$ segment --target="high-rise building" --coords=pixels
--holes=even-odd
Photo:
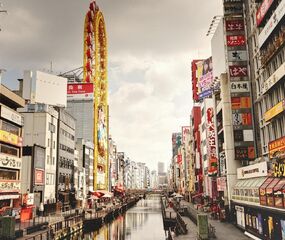
[[[2,216],[11,215],[13,209],[18,220],[21,207],[21,200],[20,196],[21,190],[21,185],[23,173],[22,150],[23,119],[23,116],[16,111],[18,107],[23,107],[25,103],[24,99],[15,94],[9,89],[2,85],[0,80],[0,187],[1,191],[0,196],[0,211]],[[25,189],[24,193],[28,193],[28,189]],[[1,74],[0,79],[1,81]]]
[[[164,174],[165,173],[165,169],[164,162],[158,162],[158,174]]]

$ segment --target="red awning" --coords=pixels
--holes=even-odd
[[[200,193],[196,194],[193,196],[191,197],[194,198],[204,195],[203,194],[203,193]]]

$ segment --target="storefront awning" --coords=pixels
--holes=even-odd
[[[255,188],[259,188],[263,183],[267,177],[260,177],[256,178],[246,179],[238,180],[234,188],[237,189],[242,189]]]
[[[9,194],[7,195],[0,195],[0,200],[15,199],[17,199],[21,196],[18,194]]]

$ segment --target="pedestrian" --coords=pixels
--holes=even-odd
[[[39,211],[41,218],[43,215],[44,210],[44,206],[43,202],[41,202],[39,207]]]

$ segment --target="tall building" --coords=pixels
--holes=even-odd
[[[76,204],[75,202],[74,181],[74,160],[75,138],[75,120],[65,109],[59,108],[58,111],[59,116],[58,119],[58,146],[57,144],[58,149],[57,154],[58,152],[57,160],[58,158],[57,165],[57,178],[56,182],[57,190],[56,188],[57,195],[57,199],[63,203],[63,210],[67,210],[71,207],[74,208]]]
[[[158,162],[158,174],[164,174],[165,173],[165,169],[164,162]]]
[[[45,185],[43,195],[43,203],[45,204],[56,203],[56,191],[57,155],[57,150],[58,138],[57,134],[58,130],[58,112],[51,106],[44,104],[29,104],[19,110],[24,117],[24,122],[25,130],[23,138],[23,142],[24,146],[31,146],[37,145],[45,148],[44,168],[44,172],[42,172],[40,167],[37,173],[44,175],[44,183]],[[30,170],[25,174],[27,175],[31,174]]]
[[[22,145],[23,123],[23,116],[16,111],[16,108],[23,107],[25,103],[24,99],[20,97],[4,86],[0,82],[0,212],[2,216],[8,215],[12,215],[12,210],[14,210],[16,214],[16,218],[19,218],[19,214],[21,207],[21,178],[24,173],[22,171]]]

